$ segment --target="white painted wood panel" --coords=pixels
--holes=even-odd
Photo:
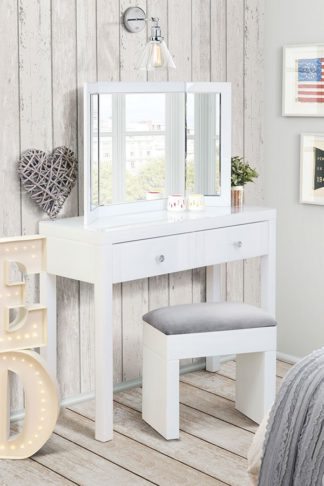
[[[53,147],[67,145],[77,154],[77,125],[76,56],[76,18],[75,3],[58,0],[52,4],[51,26],[52,30],[52,93],[53,113],[52,117]],[[61,392],[64,396],[73,395],[80,393],[80,366],[79,311],[79,282],[57,277],[57,297],[60,303],[57,309],[58,360],[60,364],[58,376]],[[67,217],[77,214],[78,208],[78,189],[76,185],[67,201],[61,215]],[[70,31],[72,35],[65,35]]]
[[[227,81],[227,17],[226,4],[227,0],[211,0],[210,11],[210,78],[211,81]],[[221,264],[221,294],[222,300],[226,300],[227,288],[227,264]]]
[[[168,46],[173,56],[176,67],[176,69],[170,69],[168,79],[171,81],[191,81],[191,66],[192,52],[191,48],[192,44],[191,4],[191,0],[168,0]]]
[[[66,203],[62,215],[75,215],[83,208],[82,165],[83,125],[82,86],[85,81],[106,80],[162,80],[233,81],[233,153],[244,154],[262,172],[263,24],[264,0],[209,0],[202,2],[195,0],[139,0],[137,4],[148,11],[149,16],[160,16],[163,34],[175,59],[177,69],[169,72],[146,73],[134,70],[137,56],[149,33],[149,27],[138,35],[128,34],[120,23],[122,12],[135,2],[131,0],[56,0],[19,0],[15,2],[3,0],[0,6],[1,27],[0,32],[0,56],[6,68],[0,74],[1,103],[2,113],[0,144],[2,159],[0,178],[0,201],[1,205],[0,236],[36,232],[38,220],[45,217],[21,191],[16,175],[16,161],[21,151],[32,147],[48,150],[64,143],[77,152],[79,161],[79,183]],[[169,304],[205,300],[205,268],[152,278],[114,286],[114,350],[115,382],[139,376],[140,371],[141,347],[141,314],[146,309]],[[59,376],[64,397],[80,390],[86,393],[94,388],[93,363],[93,291],[90,285],[59,279],[58,302]],[[222,267],[222,294],[224,298],[259,303],[259,261],[245,261]],[[248,202],[259,203],[262,197],[261,180],[247,189]],[[13,405],[17,408],[22,402],[22,395],[16,388],[13,394]]]
[[[123,337],[122,344],[122,372],[123,380],[131,380],[137,378],[141,375],[142,343],[142,316],[148,309],[148,278],[122,284],[122,333]],[[140,51],[144,48],[147,37],[147,31],[145,28],[141,33],[134,35],[128,32],[120,25],[120,35],[119,39],[120,49],[120,81],[143,81],[147,80],[147,72],[135,69],[138,59]],[[122,18],[123,12],[129,7],[135,5],[132,0],[120,0],[120,18]],[[136,5],[144,10],[146,10],[146,0],[137,0]]]
[[[19,0],[19,82],[20,104],[20,139],[21,151],[31,148],[38,148],[44,150],[51,150],[53,146],[52,90],[51,39],[51,0],[45,0],[41,2],[37,0]],[[38,221],[45,216],[23,191],[22,194],[22,234],[32,234],[38,231]]]
[[[76,4],[76,36],[77,44],[76,48],[77,70],[77,99],[78,125],[78,150],[79,172],[79,208],[80,214],[83,210],[83,83],[97,80],[97,36],[96,27],[97,23],[96,8],[96,0],[79,0]],[[79,309],[80,319],[80,374],[81,382],[80,384],[81,392],[88,392],[94,388],[94,329],[93,288],[88,284],[80,283],[80,305]]]
[[[44,150],[51,150],[53,142],[52,123],[52,84],[51,47],[51,2],[47,0],[40,2],[36,0],[18,0],[18,44],[19,60],[17,68],[19,72],[19,98],[20,144],[21,152],[29,148],[40,148]],[[38,222],[43,216],[42,212],[29,200],[23,191],[21,198],[21,210],[22,234],[32,234],[38,231]],[[30,276],[28,288],[28,301],[35,300],[38,294],[38,279]],[[2,202],[6,205],[6,199]]]
[[[244,147],[244,129],[243,125],[244,117],[243,115],[244,111],[244,0],[227,0],[227,10],[226,14],[227,20],[227,57],[227,81],[232,82],[232,155],[243,155]],[[242,302],[244,297],[243,280],[243,261],[238,261],[227,265],[227,300]]]
[[[20,186],[16,174],[16,159],[20,149],[19,114],[19,86],[18,63],[18,45],[17,4],[9,0],[0,3],[0,16],[1,20],[0,39],[0,56],[2,65],[7,68],[0,71],[0,105],[2,116],[0,120],[0,152],[2,156],[0,178],[0,198],[1,202],[0,223],[0,231],[2,236],[13,236],[21,233],[21,219]],[[19,408],[22,404],[22,394],[15,376],[10,376],[11,384],[11,404],[13,408]]]
[[[244,24],[245,24],[244,52],[245,66],[245,93],[244,116],[244,155],[258,171],[260,173],[258,184],[253,184],[247,185],[246,190],[245,199],[248,204],[262,204],[263,201],[261,187],[262,187],[263,161],[263,124],[259,122],[262,120],[264,105],[264,80],[263,73],[264,67],[263,50],[264,44],[263,31],[265,0],[247,0],[246,3]],[[251,304],[260,305],[261,298],[260,293],[260,259],[252,259],[244,262],[244,301]]]
[[[0,183],[1,213],[0,211],[0,232],[2,236],[10,236],[19,234],[21,229],[21,207],[19,194],[20,190],[20,185],[16,173],[16,162],[20,147],[19,118],[19,84],[18,61],[18,43],[17,4],[11,0],[5,0],[0,3],[0,16],[1,20],[0,39],[0,53],[1,63],[3,67],[0,72],[0,108],[3,115],[0,119],[0,146],[1,160]]]
[[[199,0],[192,0],[192,33],[191,48],[192,52],[191,75],[192,81],[209,81],[211,77],[211,16],[210,18],[211,10],[211,0],[206,0],[202,2]]]

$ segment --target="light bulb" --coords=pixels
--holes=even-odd
[[[161,48],[161,44],[159,43],[153,42],[152,44],[151,63],[152,67],[157,68],[162,67],[163,63],[163,58]]]

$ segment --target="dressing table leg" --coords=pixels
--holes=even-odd
[[[40,348],[40,353],[47,363],[48,368],[55,378],[57,374],[57,313],[56,290],[56,276],[45,272],[40,273],[40,303],[47,307],[47,318],[48,340],[47,346]]]
[[[268,223],[269,227],[269,239],[268,246],[269,250],[267,255],[261,257],[261,307],[271,314],[273,316],[275,316],[275,308],[276,286],[276,221],[271,219]]]
[[[219,302],[222,300],[221,289],[221,265],[214,265],[206,268],[206,302]],[[212,356],[210,357],[206,357],[206,370],[210,372],[217,372],[220,368],[220,356]]]
[[[110,248],[104,247],[96,249],[95,277],[94,290],[95,320],[95,409],[95,438],[100,441],[105,442],[111,440],[113,436],[113,360],[112,329],[112,283],[111,252]]]

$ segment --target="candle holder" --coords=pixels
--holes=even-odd
[[[189,211],[201,211],[205,208],[205,204],[204,195],[202,194],[192,194],[188,196],[187,201],[187,207]]]
[[[185,199],[184,195],[179,194],[176,194],[168,196],[168,205],[167,207],[169,212],[181,212],[185,211],[186,208]]]

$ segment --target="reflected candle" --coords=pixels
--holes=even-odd
[[[146,193],[146,200],[156,200],[161,198],[161,192],[159,191],[149,191],[147,192]]]

